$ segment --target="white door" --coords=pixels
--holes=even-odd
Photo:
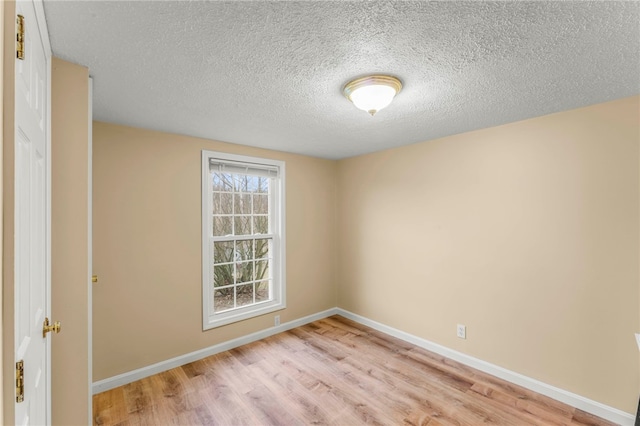
[[[18,0],[16,4],[16,18],[23,17],[24,38],[24,58],[15,60],[15,240],[15,362],[23,361],[24,370],[24,398],[22,402],[16,390],[15,419],[16,425],[44,425],[50,423],[50,349],[47,337],[43,337],[43,323],[50,309],[50,267],[50,180],[49,159],[50,151],[48,119],[50,50],[41,4],[34,4],[33,0]]]

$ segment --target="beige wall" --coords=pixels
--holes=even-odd
[[[103,379],[274,326],[274,315],[279,314],[283,323],[336,306],[335,279],[335,233],[336,162],[182,136],[95,122],[94,126],[93,199],[93,264],[100,281],[93,286],[93,323],[94,380]],[[201,149],[217,150],[286,161],[287,310],[202,332],[201,291]]]
[[[338,167],[339,268],[338,305],[348,310],[544,382],[634,414],[639,390],[638,351],[633,338],[639,324],[639,181],[639,96],[340,161]],[[467,325],[467,340],[456,339],[457,323]]]
[[[0,189],[3,186],[2,165],[3,137],[2,132],[4,122],[3,117],[4,113],[3,102],[0,102]],[[0,366],[2,365],[3,353],[3,326],[2,291],[0,291]],[[0,54],[0,99],[3,99],[4,71],[4,54]],[[4,46],[4,3],[0,7],[0,46]],[[3,419],[3,386],[0,386],[0,419]],[[0,223],[2,223],[3,196],[0,196]],[[2,244],[0,244],[0,272],[2,269],[3,255]],[[3,241],[3,227],[0,225],[0,241]],[[0,273],[0,290],[2,287],[2,276]]]
[[[88,134],[88,69],[53,57],[52,64],[52,151],[52,211],[51,215],[52,283],[52,320],[61,321],[62,329],[59,335],[52,335],[52,423],[62,425],[80,425],[89,423],[88,318],[88,288],[89,284],[88,257],[88,185],[89,179]]]

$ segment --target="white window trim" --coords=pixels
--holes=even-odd
[[[282,161],[204,150],[202,150],[202,188],[201,192],[202,206],[202,295],[203,330],[207,330],[280,310],[286,308],[286,250],[285,217],[286,209],[285,186],[285,163]],[[216,159],[276,167],[279,169],[278,178],[272,190],[274,199],[273,207],[277,209],[273,226],[273,300],[219,313],[214,313],[211,303],[213,296],[212,280],[213,276],[213,252],[210,240],[212,222],[211,217],[212,191],[209,167],[210,159]]]

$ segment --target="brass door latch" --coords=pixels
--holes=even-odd
[[[57,321],[52,324],[50,324],[48,317],[44,319],[43,328],[43,338],[46,337],[47,333],[52,331],[57,334],[58,333],[59,333],[61,329],[61,325],[59,321]]]

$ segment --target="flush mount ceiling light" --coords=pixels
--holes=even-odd
[[[393,99],[402,90],[402,82],[397,78],[392,76],[382,75],[371,75],[354,80],[346,84],[343,90],[343,94],[358,108],[367,112],[373,116],[377,112],[389,105]]]

